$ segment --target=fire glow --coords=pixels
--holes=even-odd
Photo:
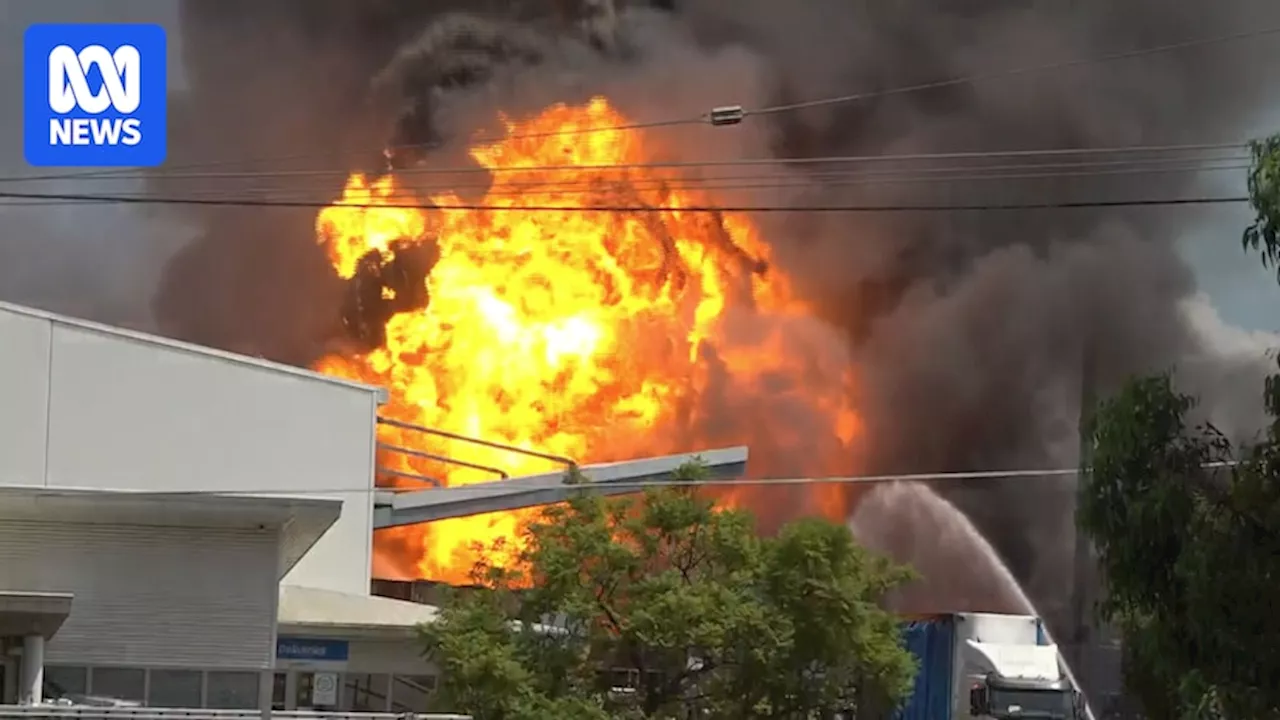
[[[606,100],[599,98],[583,106],[555,105],[526,120],[505,120],[506,140],[473,146],[471,155],[491,180],[477,210],[450,191],[415,195],[403,176],[351,177],[341,198],[317,217],[317,235],[339,276],[351,278],[371,251],[389,262],[398,243],[434,243],[439,257],[423,279],[430,299],[425,308],[395,314],[386,322],[386,342],[367,353],[324,358],[317,370],[389,388],[387,417],[591,463],[742,443],[767,433],[774,444],[812,452],[820,445],[835,464],[853,455],[860,425],[844,391],[850,367],[820,370],[800,338],[813,321],[747,217],[696,210],[715,204],[709,193],[690,190],[674,167],[654,167],[656,139],[634,130],[597,130],[629,123]],[[379,555],[397,554],[396,564],[428,579],[464,582],[480,547],[514,536],[527,511],[453,519],[380,533],[374,544]],[[778,418],[741,416],[711,420],[704,400],[730,381],[736,393],[804,376],[787,401],[822,419],[825,438],[812,438]],[[447,440],[429,441],[383,426],[381,440],[506,470],[512,477],[558,469],[539,459]],[[442,479],[449,486],[495,480],[490,473],[395,455],[382,458],[383,466]],[[834,517],[846,511],[837,496],[819,504]],[[592,207],[664,208],[659,211],[601,212]],[[740,494],[726,502],[750,502]]]

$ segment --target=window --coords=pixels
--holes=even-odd
[[[277,672],[273,674],[272,693],[272,710],[285,710],[287,706],[288,673],[284,672]],[[212,691],[210,693],[211,702],[212,704]],[[211,703],[209,707],[213,707]]]
[[[142,703],[145,699],[145,670],[136,668],[101,668],[93,668],[92,674],[91,695],[99,697]]]
[[[386,712],[388,708],[388,687],[390,680],[389,675],[369,674],[348,674],[343,676],[343,686],[339,709],[346,711],[369,712]]]
[[[315,705],[313,698],[314,692],[314,673],[306,672],[301,672],[296,674],[295,679],[295,705],[297,709],[314,709]]]
[[[87,694],[88,682],[88,671],[86,667],[61,666],[46,666],[44,670],[44,696],[49,699],[78,699]]]
[[[640,673],[637,669],[631,668],[614,668],[607,673],[611,690],[633,690],[639,687],[640,681]]]
[[[999,687],[991,687],[989,694],[989,706],[996,715],[1006,716],[1024,713],[1029,716],[1034,716],[1057,719],[1064,719],[1072,716],[1073,704],[1072,694],[1065,690],[1015,689]]]
[[[192,670],[151,670],[147,702],[148,706],[167,708],[202,708],[202,672]]]
[[[392,711],[398,713],[426,713],[430,711],[431,694],[436,690],[436,677],[431,675],[423,676],[411,676],[393,675],[392,680],[391,700],[392,706]]]
[[[215,709],[256,709],[259,705],[260,674],[256,672],[230,672],[210,671],[207,676],[207,699],[205,707]],[[284,673],[275,674],[279,688],[280,701],[283,705],[284,693]],[[277,689],[273,684],[273,691]]]

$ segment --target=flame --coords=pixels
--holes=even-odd
[[[636,130],[598,130],[629,124],[606,100],[598,98],[583,106],[555,105],[526,120],[503,119],[505,139],[472,147],[470,155],[487,174],[488,188],[471,208],[453,191],[409,188],[408,172],[373,179],[353,174],[340,199],[317,216],[317,235],[339,276],[351,279],[370,252],[383,265],[394,258],[399,243],[434,244],[439,257],[424,279],[429,301],[425,308],[394,314],[386,324],[386,342],[367,353],[328,356],[316,366],[322,372],[385,386],[392,396],[383,416],[581,461],[609,461],[751,442],[754,464],[758,444],[843,462],[852,456],[860,425],[844,391],[850,380],[847,357],[823,363],[812,313],[773,264],[772,254],[747,216],[706,211],[714,198],[686,187],[675,164],[657,167],[658,140]],[[514,536],[527,511],[453,519],[378,534],[376,549],[412,566],[419,577],[464,582],[480,547]],[[558,469],[546,460],[447,439],[418,437],[384,425],[380,440],[501,469],[515,477]],[[381,464],[402,472],[432,476],[451,487],[496,479],[492,473],[399,455],[386,455]],[[754,395],[773,397],[817,420],[818,433],[750,404]],[[844,513],[838,489],[816,493],[818,512]],[[710,398],[748,403],[736,408],[710,408]],[[725,503],[750,503],[746,493],[735,493]],[[600,208],[648,208],[624,213]]]

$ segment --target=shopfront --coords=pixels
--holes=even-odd
[[[386,598],[291,586],[281,587],[272,706],[282,710],[320,710],[358,712],[427,712],[438,681],[438,671],[423,655],[417,629],[420,624],[433,621],[438,611],[432,606]]]
[[[338,517],[341,501],[310,498],[263,498],[15,487],[0,487],[0,686],[6,704],[93,698],[114,704],[254,710],[266,704],[273,665],[279,580]]]
[[[273,708],[279,710],[319,710],[324,711],[422,713],[427,712],[438,680],[428,662],[402,646],[411,644],[410,638],[398,642],[281,636],[277,645],[277,665],[273,680]]]

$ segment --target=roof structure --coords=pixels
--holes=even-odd
[[[333,631],[346,631],[363,636],[383,634],[399,637],[421,624],[434,621],[440,612],[434,606],[370,595],[360,595],[282,584],[280,588],[277,619],[279,624],[288,630]]]
[[[89,489],[51,488],[38,486],[0,486],[0,521],[17,519],[46,520],[52,522],[105,522],[144,526],[233,527],[252,528],[262,526],[280,528],[283,534],[281,546],[281,576],[288,572],[338,519],[342,506],[342,500],[313,497],[175,493]]]
[[[437,606],[371,595],[359,595],[306,587],[281,584],[277,617],[282,633],[303,632],[321,632],[335,636],[402,640],[412,638],[417,628],[423,624],[436,621],[441,613]],[[565,632],[563,628],[552,624],[535,624],[530,627],[536,632],[557,634]],[[513,620],[512,627],[519,629],[521,623]]]
[[[257,357],[234,353],[154,335],[49,312],[21,305],[0,301],[0,313],[8,313],[48,322],[53,325],[74,328],[116,338],[231,362],[281,374],[290,375],[328,384],[352,387],[376,393],[380,402],[386,402],[387,389],[327,375],[307,369],[291,366]]]
[[[380,491],[375,501],[374,525],[376,529],[410,525],[444,519],[539,506],[563,501],[585,486],[568,484],[566,471],[550,473],[456,487],[405,491]],[[585,485],[607,495],[636,493],[638,483],[670,481],[677,468],[697,460],[705,465],[713,479],[739,478],[745,473],[748,451],[746,447],[735,447],[630,461],[580,466],[579,471],[586,481]]]

